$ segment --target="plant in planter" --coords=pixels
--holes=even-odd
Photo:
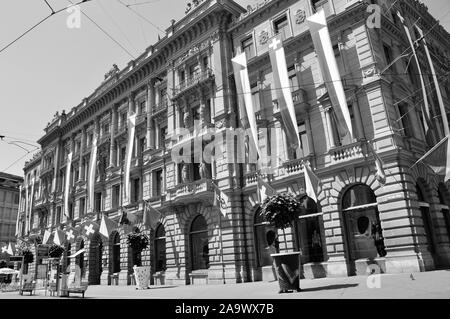
[[[65,250],[64,247],[56,244],[54,244],[50,246],[49,251],[49,257],[54,258],[60,258],[63,254]]]
[[[136,281],[137,289],[147,289],[149,284],[150,278],[150,267],[142,267],[141,253],[149,244],[149,240],[148,236],[138,231],[128,234],[127,240],[129,246],[132,250],[134,276]]]
[[[290,194],[277,194],[266,198],[262,205],[261,214],[268,223],[277,229],[283,229],[285,247],[287,247],[285,229],[292,226],[299,216],[302,208],[301,204]],[[280,287],[280,293],[289,292],[293,290],[300,291],[299,278],[300,280],[300,265],[299,252],[290,253],[272,254]]]

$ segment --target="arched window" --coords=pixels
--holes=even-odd
[[[323,225],[322,217],[319,213],[317,205],[312,199],[307,196],[305,196],[300,199],[303,208],[295,227],[296,229],[296,241],[297,247],[302,253],[302,263],[317,262],[321,262],[324,260],[323,251],[323,246],[321,232],[321,225]]]
[[[443,215],[447,232],[448,237],[450,243],[450,211],[448,199],[449,198],[448,193],[447,186],[446,188],[445,184],[441,183],[438,190],[439,200],[441,207],[441,211]]]
[[[190,233],[191,252],[192,264],[192,270],[209,269],[209,257],[208,236],[207,225],[206,221],[203,216],[199,215],[194,220],[192,223]]]
[[[117,273],[121,271],[120,266],[120,236],[118,232],[116,232],[113,238],[112,247],[112,273]]]
[[[154,245],[155,267],[155,271],[157,272],[164,271],[166,268],[166,239],[165,230],[163,224],[160,224],[157,228],[155,234]]]
[[[349,256],[352,261],[359,259],[372,259],[386,256],[386,252],[384,242],[377,204],[376,197],[371,188],[366,185],[361,184],[351,187],[344,195],[342,201],[342,208],[345,222],[349,248]]]
[[[272,257],[269,255],[278,251],[278,242],[276,239],[277,230],[273,227],[270,226],[268,222],[266,222],[261,214],[261,208],[258,208],[255,213],[254,220],[254,235],[256,254],[257,267],[261,267],[268,266],[272,265]],[[272,246],[275,249],[271,249]]]
[[[428,249],[433,255],[435,252],[435,242],[432,233],[432,229],[433,229],[431,220],[430,211],[430,204],[428,203],[421,185],[418,182],[416,185],[416,193],[418,198],[418,202],[424,226],[425,234],[427,241]]]
[[[84,253],[82,253],[78,255],[77,254],[75,264],[79,266],[81,273],[82,277],[84,277],[85,266],[84,263]],[[78,247],[78,251],[84,248],[84,240],[81,240]]]

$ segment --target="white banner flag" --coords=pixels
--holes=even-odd
[[[125,172],[124,191],[124,195],[125,203],[129,203],[131,199],[130,193],[130,176],[131,162],[133,155],[133,151],[135,135],[135,131],[136,113],[130,115],[128,121],[128,140],[126,152]]]
[[[439,83],[433,63],[429,50],[428,45],[424,37],[423,30],[416,25],[415,26],[422,40],[427,57],[429,64],[434,83],[439,104],[443,123],[444,129],[444,135],[446,136],[450,135],[449,125],[445,107],[444,104],[440,87]]]
[[[342,138],[347,136],[351,139],[353,139],[352,126],[351,119],[343,86],[340,74],[336,60],[326,20],[325,12],[323,10],[307,18],[307,19],[311,35],[318,58],[324,80],[337,120],[337,124],[339,133]]]
[[[286,136],[288,140],[288,146],[295,150],[301,145],[299,137],[296,115],[290,86],[284,49],[282,45],[282,39],[280,34],[278,34],[270,41],[269,48],[269,54],[273,73],[275,90],[284,126]]]
[[[97,159],[98,139],[98,135],[96,130],[93,134],[92,147],[90,157],[89,167],[88,186],[88,204],[87,213],[92,213],[94,210],[95,200],[95,196],[94,192],[95,188],[96,170]]]
[[[64,202],[64,214],[68,219],[69,217],[69,201],[70,181],[70,175],[72,159],[72,153],[69,153],[67,159],[66,172],[65,183]]]
[[[25,232],[28,232],[29,230],[28,222],[29,200],[29,192],[28,187],[29,189],[29,183],[28,179],[26,179],[25,184]]]
[[[250,127],[251,134],[250,139],[250,143],[256,150],[260,158],[262,158],[258,144],[258,139],[256,119],[255,111],[253,105],[251,90],[247,66],[247,61],[245,52],[236,55],[232,60],[233,67],[235,78],[236,87],[238,99],[239,108],[241,116],[241,121],[243,121],[244,127],[246,129]],[[253,149],[250,146],[249,149]]]
[[[430,119],[429,105],[427,95],[427,93],[424,80],[419,62],[409,29],[405,24],[405,20],[401,14],[397,10],[397,14],[401,21],[403,25],[406,34],[408,38],[409,43],[412,50],[413,55],[415,59],[418,70],[420,80],[422,89],[423,99],[424,104],[423,121],[425,129],[425,132],[428,132],[429,128],[428,122]]]

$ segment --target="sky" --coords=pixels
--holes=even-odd
[[[159,35],[163,36],[172,19],[179,20],[184,16],[187,0],[93,0],[81,5],[82,10],[114,39],[120,46],[107,36],[85,16],[81,17],[80,28],[69,28],[66,23],[71,14],[65,10],[51,17],[0,54],[0,135],[7,136],[0,144],[0,171],[22,176],[25,161],[31,158],[37,146],[37,140],[45,134],[43,130],[56,112],[64,109],[68,112],[98,87],[115,62],[121,70],[131,60],[139,56],[150,45],[156,42]],[[0,50],[33,25],[52,13],[44,0],[2,0],[0,14]],[[424,0],[430,11],[450,31],[450,14],[441,17],[450,8],[448,0]],[[46,0],[55,11],[66,8],[72,2],[80,0]],[[255,4],[259,0],[235,0],[245,8],[248,4]],[[145,20],[132,11],[137,11]],[[127,8],[124,4],[133,5]]]

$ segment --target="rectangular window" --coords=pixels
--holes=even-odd
[[[86,210],[85,206],[86,208],[86,200],[83,196],[83,198],[80,198],[79,205],[80,205],[79,210],[79,217],[85,216],[84,215]]]
[[[206,57],[203,57],[203,66],[205,70],[207,70],[209,65],[209,63],[208,56],[204,56]]]
[[[354,138],[359,137],[358,135],[356,123],[354,111],[353,105],[348,105],[349,112],[351,120],[352,128],[352,132]]]
[[[103,136],[108,136],[110,132],[109,129],[110,128],[109,123],[105,123],[103,126]]]
[[[140,178],[137,178],[132,180],[132,194],[131,198],[133,203],[137,203],[139,201],[140,197]]]
[[[141,156],[146,148],[146,138],[144,137],[142,138],[140,138],[139,143],[140,149],[139,147],[140,154]]]
[[[154,196],[161,196],[162,192],[162,170],[156,170],[154,174]]]
[[[160,128],[159,141],[159,147],[161,148],[165,148],[165,141],[167,134],[167,127],[162,127]]]
[[[306,124],[303,122],[298,125],[299,134],[299,138],[301,143],[300,148],[301,148],[303,157],[304,157],[310,154],[309,148],[307,132],[306,128]]]
[[[246,58],[249,59],[250,59],[255,56],[255,49],[253,40],[252,36],[250,36],[241,42],[241,46],[242,52],[244,52],[246,54]]]
[[[126,157],[126,147],[122,147],[120,151],[120,162],[124,161]]]
[[[19,194],[15,194],[14,197],[14,204],[18,205],[19,203]]]
[[[412,137],[414,136],[410,120],[409,113],[409,109],[407,104],[399,104],[398,106],[401,120],[404,131],[404,135],[407,136]]]
[[[94,212],[101,212],[102,208],[101,206],[102,202],[102,193],[100,192],[96,192],[94,196]]]
[[[289,83],[291,90],[291,92],[294,92],[298,90],[299,89],[299,85],[298,81],[297,74],[295,67],[295,65],[291,65],[293,66],[288,67],[288,71]]]
[[[392,51],[390,47],[388,45],[384,44],[383,43],[383,48],[387,64],[388,66],[391,62],[392,64]]]
[[[146,112],[146,101],[144,100],[140,102],[139,107],[139,115],[145,114]]]
[[[290,36],[289,29],[289,23],[287,17],[287,15],[283,15],[283,16],[274,21],[274,30],[275,34],[281,34],[282,41],[283,40]]]
[[[259,87],[257,82],[255,82],[251,84],[251,89],[253,105],[256,112],[259,111],[260,111],[260,96]]]
[[[73,203],[69,203],[69,209],[68,207],[69,211],[68,214],[70,219],[73,219]]]
[[[114,208],[114,209],[119,207],[120,199],[120,185],[114,185],[112,188],[112,208]]]
[[[121,127],[123,128],[127,126],[127,113],[125,112],[121,114]]]

